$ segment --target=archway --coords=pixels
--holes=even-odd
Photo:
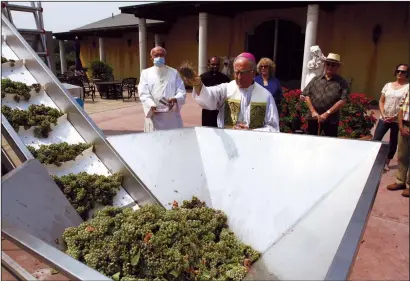
[[[289,88],[300,88],[302,70],[305,35],[302,28],[298,25],[290,21],[280,19],[276,19],[262,23],[251,31],[247,33],[246,40],[246,45],[245,49],[253,54],[258,62],[263,57],[274,59],[277,67],[276,72],[276,76],[280,81],[282,86]],[[275,38],[277,42],[275,44]]]

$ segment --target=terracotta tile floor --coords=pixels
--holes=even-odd
[[[362,240],[357,257],[350,276],[350,280],[409,280],[409,199],[401,196],[401,191],[397,191],[393,192],[386,189],[386,186],[394,182],[397,169],[397,153],[391,163],[391,170],[385,173],[382,177],[376,199]],[[387,133],[383,140],[389,142],[389,133]],[[379,111],[375,112],[379,117]]]
[[[378,192],[355,263],[352,269],[350,280],[409,280],[409,199],[401,196],[401,192],[391,192],[386,190],[386,186],[394,181],[397,168],[397,162],[394,158],[392,162],[393,169],[383,175]],[[143,113],[141,105],[138,101],[131,100],[124,102],[122,100],[114,101],[101,100],[97,98],[95,102],[86,100],[85,108],[97,125],[103,130],[106,135],[123,134],[143,131]],[[31,273],[36,275],[40,280],[67,280],[60,275],[51,275],[48,267],[24,252],[15,248],[8,241],[2,241],[3,250],[18,261]],[[201,122],[201,109],[193,100],[190,94],[187,94],[187,102],[181,111],[185,127],[200,126]],[[15,280],[7,278],[2,272],[2,280]],[[384,140],[388,142],[388,134]]]

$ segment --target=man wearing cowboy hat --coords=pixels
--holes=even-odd
[[[307,116],[308,122],[308,134],[313,135],[318,135],[323,131],[326,136],[337,137],[338,133],[338,126],[340,118],[340,110],[346,103],[349,93],[348,83],[341,77],[337,73],[341,63],[339,54],[329,53],[325,61],[325,69],[324,73],[313,78],[305,88],[303,91],[302,95],[306,97],[306,102],[310,111]]]

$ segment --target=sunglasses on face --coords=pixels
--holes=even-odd
[[[268,68],[270,66],[266,65],[261,65],[260,68]]]
[[[407,74],[408,72],[408,70],[396,70],[396,74]]]
[[[336,63],[333,63],[327,62],[324,64],[328,67],[335,67],[339,64]]]

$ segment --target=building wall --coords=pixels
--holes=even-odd
[[[296,9],[266,10],[241,13],[232,19],[227,17],[212,15],[208,15],[208,43],[207,56],[226,56],[233,57],[245,50],[246,33],[265,21],[269,21],[278,18],[292,21],[304,27],[306,23],[306,10],[301,7]],[[169,55],[167,61],[169,65],[176,67],[186,60],[191,61],[196,67],[198,64],[198,43],[196,39],[199,23],[198,16],[191,16],[180,18],[174,25],[167,36],[166,45],[167,51]]]
[[[121,38],[104,38],[104,46],[105,60],[113,69],[114,78],[120,80],[129,77],[136,77],[139,79],[140,74],[139,65],[139,56],[138,33],[136,32],[125,33]],[[99,60],[99,42],[98,37],[89,37],[83,39],[81,43],[81,49],[80,56],[84,67],[89,67],[91,62],[95,60]],[[154,34],[148,34],[147,39],[147,66],[152,65],[149,54],[150,50],[154,44]],[[131,45],[128,47],[128,40],[131,39]],[[93,40],[97,44],[93,47]],[[87,74],[91,77],[91,71]]]
[[[292,8],[290,9],[278,9],[264,10],[245,12],[237,15],[234,19],[234,39],[231,51],[231,55],[234,56],[244,51],[245,46],[246,34],[259,25],[265,22],[277,19],[281,19],[291,21],[299,25],[304,27],[306,23],[306,9],[302,8]],[[268,36],[273,36],[273,34]]]
[[[199,28],[199,21],[198,16],[190,16],[188,17],[180,18],[173,26],[166,38],[167,62],[171,67],[178,67],[183,61],[190,61],[196,66],[198,66],[198,48],[197,35]],[[231,20],[228,18],[212,15],[208,15],[208,35],[207,56],[229,56],[229,51],[231,31]]]
[[[339,73],[348,80],[352,79],[352,91],[365,93],[375,99],[379,98],[381,88],[385,83],[395,78],[391,75],[397,63],[408,63],[410,59],[410,19],[408,2],[374,2],[367,4],[343,5],[338,6],[335,11],[327,13],[320,9],[317,34],[317,42],[326,56],[330,52],[341,54],[343,65]],[[245,47],[246,33],[264,22],[276,19],[284,19],[300,25],[305,31],[307,7],[285,9],[253,11],[242,13],[233,18],[212,15],[208,15],[208,43],[207,56],[228,56],[232,57],[244,51]],[[167,50],[167,64],[176,68],[184,61],[191,61],[196,67],[198,63],[198,44],[197,40],[198,24],[198,15],[181,18],[174,24],[169,33],[161,38]],[[107,62],[113,66],[115,78],[122,78],[130,76],[139,77],[138,33],[125,34],[122,38],[116,39],[110,38],[106,39],[105,50]],[[84,65],[99,57],[98,46],[98,38],[95,38],[97,46],[92,48],[92,38],[87,38],[82,45],[82,59]],[[372,41],[372,31],[376,24],[380,24],[383,32],[376,47]],[[154,35],[148,32],[147,51],[147,66],[152,65],[149,54],[150,49],[154,46]],[[127,41],[130,37],[132,41],[132,46],[128,48]]]
[[[377,3],[375,2],[370,4],[342,5],[337,8],[333,15],[333,29],[331,49],[326,49],[326,51],[339,53],[344,64],[341,69],[341,74],[347,78],[353,78],[352,91],[364,93],[371,96],[375,99],[379,99],[381,90],[384,84],[395,79],[393,73],[395,66],[399,63],[409,63],[410,59],[410,23],[409,12],[410,6],[408,2],[389,2]],[[378,44],[374,45],[372,41],[372,36],[373,28],[378,24],[380,24],[382,31]]]

